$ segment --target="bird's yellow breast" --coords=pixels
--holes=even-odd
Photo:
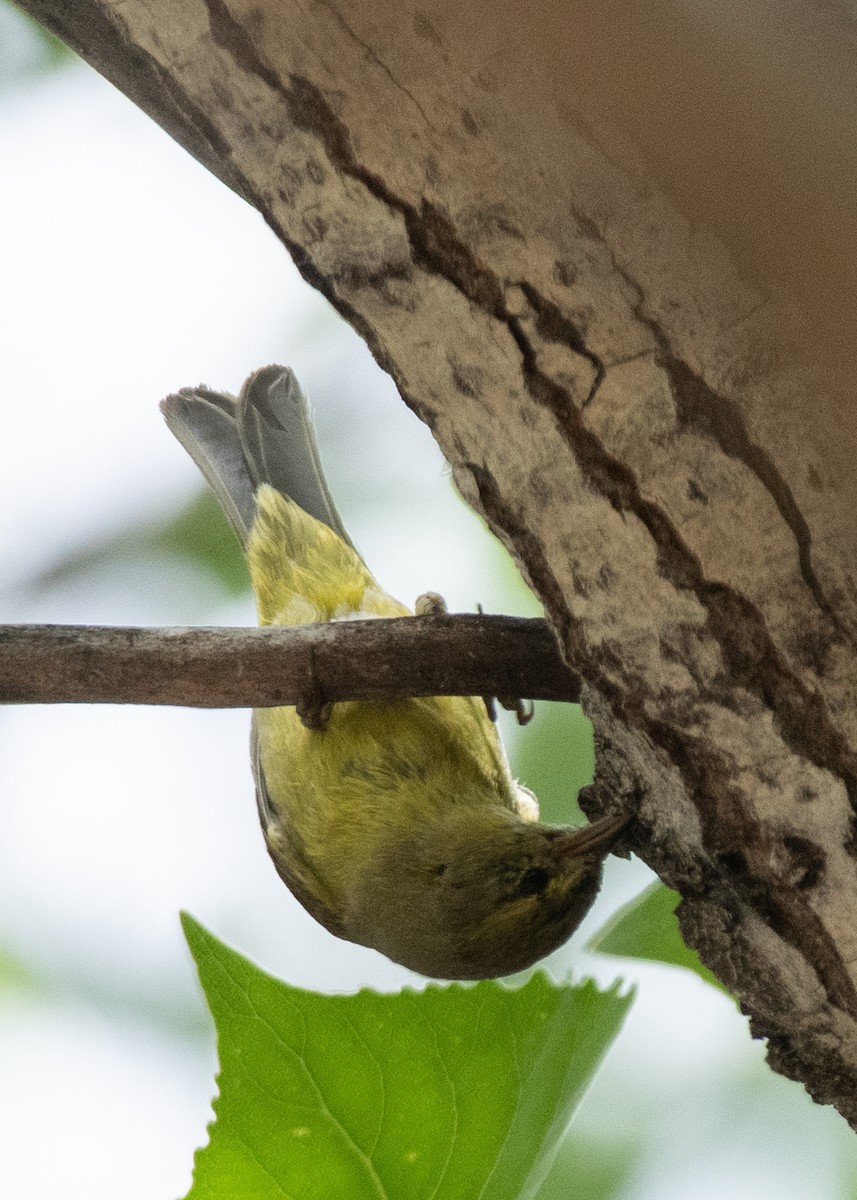
[[[323,890],[327,904],[339,910],[379,844],[402,830],[415,832],[456,805],[489,805],[517,811],[517,792],[496,732],[481,700],[461,697],[429,697],[384,703],[346,702],[336,704],[324,729],[307,729],[293,708],[261,709],[255,715],[254,726],[268,797],[282,824],[265,832],[275,853],[278,839],[300,849],[300,858],[311,865],[314,886]],[[263,485],[257,492],[257,514],[248,539],[247,557],[261,624],[302,624],[360,617],[408,616],[411,612],[381,589],[354,550],[331,530],[274,489]]]

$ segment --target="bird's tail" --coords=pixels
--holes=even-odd
[[[349,540],[326,486],[306,401],[291,370],[271,365],[255,372],[245,383],[238,398],[202,387],[181,389],[160,404],[168,425],[204,474],[244,548],[261,624],[303,624],[361,616],[401,616],[409,611],[381,590]]]
[[[329,493],[321,466],[307,402],[291,369],[274,365],[259,369],[247,378],[238,398],[203,387],[184,388],[160,402],[167,425],[203,473],[244,547],[257,514],[256,492],[262,484],[268,484],[332,530],[350,547],[351,543]]]

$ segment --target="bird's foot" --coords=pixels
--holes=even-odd
[[[303,693],[296,705],[296,712],[303,725],[309,729],[321,731],[327,728],[333,709],[333,702],[325,700],[316,671],[314,654],[310,651],[309,667],[307,683]]]

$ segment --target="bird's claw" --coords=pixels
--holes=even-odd
[[[497,701],[507,711],[514,712],[519,726],[525,726],[531,721],[534,715],[534,702],[528,699],[487,696],[482,696],[490,720],[495,724],[497,719],[497,711],[496,707]],[[478,602],[477,607],[478,614],[483,616],[484,612],[482,604]]]
[[[326,729],[331,717],[333,709],[333,701],[325,701],[316,671],[314,654],[310,651],[308,675],[307,683],[303,693],[296,704],[296,712],[303,725],[309,729],[321,731]]]

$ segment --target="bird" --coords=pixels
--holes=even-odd
[[[342,702],[298,711],[297,705],[254,709],[251,725],[251,758],[259,819],[267,849],[282,880],[307,911],[334,936],[372,948],[417,973],[439,979],[471,981],[519,973],[562,945],[579,925],[599,889],[604,858],[615,847],[628,819],[618,811],[579,829],[542,823],[535,795],[514,780],[495,725],[482,697],[449,696]],[[262,627],[415,615],[380,586],[351,542],[326,484],[307,401],[291,369],[271,364],[250,374],[238,397],[203,386],[183,388],[160,403],[168,427],[201,470],[243,547]],[[439,611],[444,602],[428,592],[415,604],[416,612]]]

